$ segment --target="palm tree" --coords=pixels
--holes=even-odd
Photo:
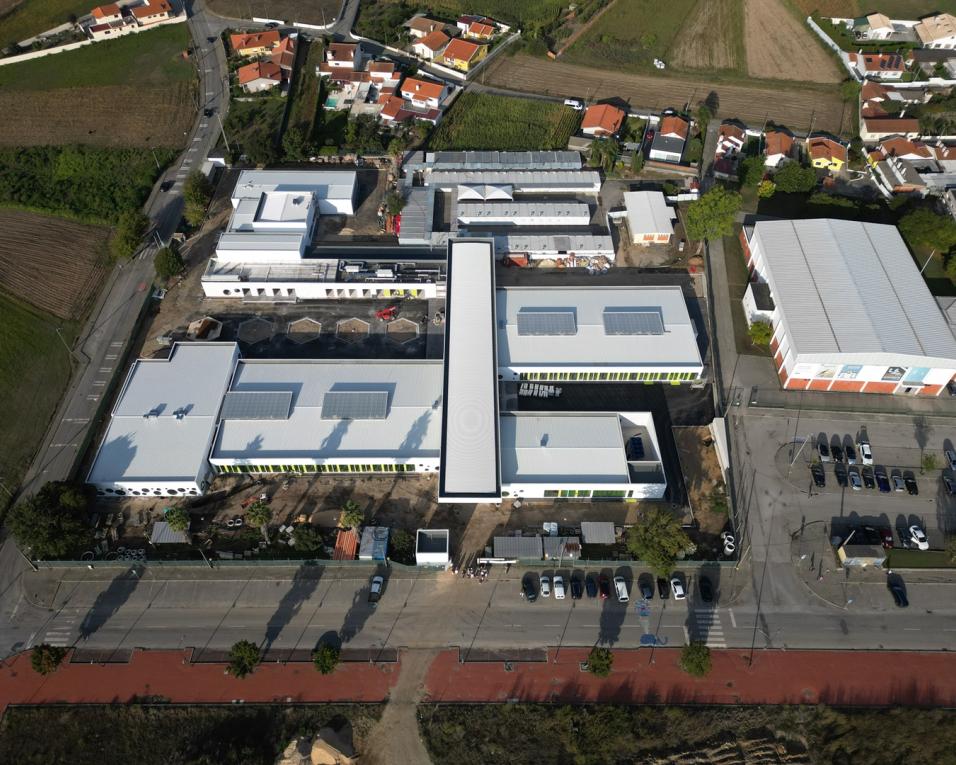
[[[273,514],[271,509],[264,501],[258,500],[248,508],[247,513],[250,522],[260,527],[262,533],[266,542],[269,543],[268,528],[268,523],[272,520]]]
[[[355,528],[361,524],[364,519],[364,514],[359,505],[350,499],[343,504],[342,511],[341,522],[345,528]]]

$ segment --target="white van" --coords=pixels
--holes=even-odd
[[[614,576],[614,584],[618,602],[624,603],[629,601],[629,595],[625,579],[621,576]]]
[[[562,576],[556,575],[553,580],[553,586],[555,599],[565,599],[565,584]]]
[[[569,98],[564,100],[564,105],[572,108],[577,111],[582,111],[584,107],[583,103],[577,99]]]

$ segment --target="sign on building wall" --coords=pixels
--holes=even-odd
[[[862,365],[844,365],[841,370],[838,376],[840,379],[853,380],[857,378],[862,370]]]
[[[930,369],[925,367],[914,367],[909,369],[905,376],[904,381],[906,383],[922,383],[927,374],[929,373]]]
[[[901,380],[906,373],[906,368],[894,366],[890,366],[882,377],[882,381],[888,381],[897,382]]]

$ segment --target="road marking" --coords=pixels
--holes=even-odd
[[[194,152],[198,150],[198,147],[192,147],[187,151],[190,153]]]
[[[207,96],[214,95],[214,91],[206,91],[206,93],[205,93]]]
[[[97,387],[101,387],[106,385],[106,381],[93,381],[92,385]]]
[[[197,142],[201,140],[201,136],[197,136],[192,139],[194,141],[192,142]]]
[[[89,418],[62,418],[62,422],[76,423],[80,424],[84,424],[89,422]]]
[[[212,71],[212,69],[210,68],[204,68],[204,72],[208,73]]]
[[[208,123],[204,122],[199,124],[200,129],[206,128],[208,125]]]
[[[736,622],[734,613],[732,609],[728,609],[728,613],[729,613],[733,629],[737,629],[737,624]]]
[[[688,629],[685,624],[683,627],[684,636],[685,640],[685,644],[689,644],[690,642],[690,638]]]
[[[920,631],[921,628],[914,628],[910,627],[908,628],[904,627],[903,630],[906,631]]]
[[[110,343],[110,347],[118,347],[122,346],[122,342],[118,341],[117,341]]]
[[[86,400],[98,401],[100,397],[99,395],[88,395]]]
[[[99,373],[107,373],[107,374],[112,372],[112,367],[103,367],[99,368]]]
[[[106,360],[114,360],[118,358],[118,354],[107,354],[105,357]]]

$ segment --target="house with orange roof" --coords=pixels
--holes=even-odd
[[[143,4],[129,8],[129,10],[139,26],[146,26],[171,18],[173,14],[172,6],[168,0],[144,0]]]
[[[903,56],[898,53],[852,53],[847,54],[850,62],[864,79],[877,79],[885,81],[900,80],[906,71],[906,66]]]
[[[279,66],[282,71],[290,75],[294,67],[296,51],[296,38],[289,36],[283,38],[272,52],[270,57],[271,61]]]
[[[402,84],[400,90],[401,96],[413,106],[422,109],[438,109],[450,91],[450,87],[442,83],[417,78],[407,77]]]
[[[326,63],[333,68],[345,68],[359,71],[363,69],[364,52],[360,43],[331,43],[326,50]]]
[[[740,153],[743,149],[747,142],[746,129],[742,124],[735,120],[726,120],[721,123],[719,131],[715,153],[715,158],[720,159],[726,157],[732,157]]]
[[[108,5],[98,6],[92,9],[91,14],[94,21],[94,25],[107,24],[114,22],[122,22],[123,18],[122,10],[118,4],[113,3]]]
[[[808,136],[806,141],[807,149],[811,164],[814,168],[838,171],[846,164],[848,157],[848,147],[835,138],[824,135]]]
[[[794,158],[794,136],[787,130],[780,128],[775,128],[766,131],[764,141],[765,167],[776,168],[788,160]]]
[[[248,93],[256,93],[269,90],[281,84],[283,79],[282,71],[278,64],[267,60],[263,60],[244,65],[237,70],[238,81],[243,90]]]
[[[437,125],[442,113],[440,109],[416,109],[411,106],[411,102],[406,101],[399,95],[392,95],[386,98],[379,115],[383,122],[396,124],[407,121],[425,121]]]
[[[230,35],[230,47],[238,55],[244,57],[250,57],[268,54],[280,44],[280,35],[278,30],[267,30],[262,32],[244,33]]]
[[[496,27],[492,24],[488,23],[486,19],[477,19],[472,21],[464,32],[464,35],[470,39],[486,42],[490,41],[493,37],[496,31]]]
[[[452,39],[441,30],[436,30],[412,43],[411,48],[415,55],[424,60],[431,61],[438,57]]]
[[[867,116],[861,115],[859,135],[865,143],[871,143],[879,141],[890,136],[898,135],[908,138],[914,138],[920,135],[920,124],[918,119],[906,117],[890,116]]]
[[[463,72],[467,72],[485,58],[488,52],[488,46],[461,39],[453,39],[445,48],[439,58],[440,63]]]
[[[408,20],[404,25],[409,31],[409,35],[415,39],[421,39],[437,31],[446,32],[446,23],[432,19],[420,14]]]
[[[654,136],[649,154],[649,159],[663,162],[680,163],[690,130],[690,121],[677,113],[667,112],[661,115],[659,124]]]
[[[589,107],[585,112],[581,125],[581,132],[587,135],[595,137],[610,137],[616,135],[623,125],[627,114],[621,109],[609,104],[596,104]]]

